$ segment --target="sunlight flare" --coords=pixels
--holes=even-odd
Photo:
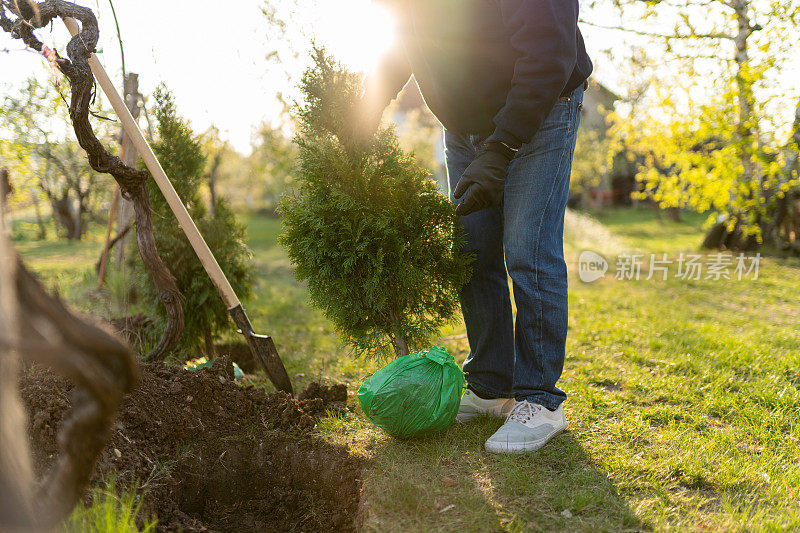
[[[320,42],[326,46],[335,57],[351,70],[363,72],[369,72],[375,68],[382,57],[393,45],[396,37],[394,17],[387,9],[368,0],[349,0],[345,2],[325,2],[320,6],[318,27],[316,35]]]

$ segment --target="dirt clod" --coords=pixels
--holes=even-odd
[[[267,394],[262,390],[234,383],[230,357],[221,356],[211,368],[190,371],[157,363],[142,365],[139,387],[126,398],[110,440],[95,470],[95,482],[112,473],[123,483],[138,481],[144,491],[143,514],[158,517],[160,530],[209,531],[353,531],[360,493],[361,461],[346,450],[324,442],[309,431],[316,425],[316,418],[327,410],[346,404],[347,392],[343,385],[326,386],[313,383],[295,399],[283,392]],[[70,404],[71,383],[35,365],[21,374],[21,392],[28,410],[35,463],[39,474],[53,462],[57,453],[55,438],[59,423]]]
[[[249,374],[257,372],[260,367],[253,355],[249,347],[246,343],[230,343],[226,344],[219,344],[215,345],[215,349],[220,356],[225,355],[229,356],[232,361],[237,363],[244,372]]]

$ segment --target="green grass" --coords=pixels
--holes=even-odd
[[[483,442],[501,423],[486,419],[467,426],[454,426],[442,436],[416,441],[396,441],[375,428],[358,412],[321,419],[318,432],[368,458],[364,484],[363,529],[381,531],[620,531],[625,530],[768,531],[800,529],[800,433],[796,423],[800,397],[800,335],[797,328],[800,260],[773,256],[762,258],[758,280],[655,280],[623,281],[614,279],[614,257],[619,252],[666,253],[672,260],[681,252],[697,253],[705,217],[684,215],[684,222],[659,221],[652,210],[609,210],[593,218],[570,214],[565,248],[570,269],[570,327],[562,386],[569,395],[565,407],[570,429],[538,453],[522,457],[497,457],[483,452]],[[248,224],[260,282],[248,309],[258,330],[272,335],[298,387],[318,377],[349,383],[351,394],[379,364],[353,359],[339,343],[329,321],[308,305],[306,291],[292,277],[291,265],[275,242],[280,225],[275,219],[250,218]],[[83,248],[46,243],[47,249],[26,243],[22,253],[47,277],[56,276],[66,294],[81,295],[91,277]],[[600,251],[609,259],[611,271],[601,280],[586,285],[575,276],[578,251],[585,249]],[[441,342],[461,361],[468,352],[462,323],[443,330]],[[98,307],[89,299],[76,300],[87,312]],[[60,258],[56,269],[52,257]]]
[[[698,249],[702,241],[703,226],[707,219],[706,215],[688,212],[681,212],[681,222],[674,222],[664,213],[659,213],[651,208],[632,209],[624,208],[616,208],[602,210],[596,216],[597,220],[610,231],[623,240],[626,244],[634,249],[650,252],[663,252],[694,251]]]
[[[136,523],[142,501],[134,488],[118,494],[116,481],[110,478],[103,487],[96,487],[91,492],[91,505],[80,504],[73,511],[70,516],[62,525],[63,530],[69,533],[134,533],[140,531],[144,533],[155,532],[156,520],[141,520],[141,528]]]

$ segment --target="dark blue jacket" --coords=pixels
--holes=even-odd
[[[413,74],[429,108],[447,129],[458,133],[483,135],[516,148],[531,140],[561,95],[566,95],[583,83],[592,72],[592,64],[586,52],[582,36],[578,28],[578,0],[383,0],[395,12],[398,22],[398,46],[387,57],[368,83],[368,96],[385,104],[394,98]]]

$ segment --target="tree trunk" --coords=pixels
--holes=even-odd
[[[774,216],[772,220],[772,227],[778,246],[787,248],[800,239],[800,190],[787,191],[784,196],[778,199],[776,203]],[[781,178],[781,184],[791,181],[794,173],[798,171],[798,159],[800,159],[800,102],[798,102],[790,138],[784,150],[786,157],[786,161]]]
[[[679,207],[662,207],[656,203],[654,203],[653,206],[657,218],[661,223],[662,219],[662,214],[666,214],[669,219],[674,222],[681,222],[681,212]]]
[[[138,119],[140,112],[138,103],[141,96],[138,90],[138,74],[134,73],[129,73],[124,81],[124,99],[134,119]],[[138,155],[132,141],[122,130],[121,135],[121,158],[124,164],[128,166],[133,167],[137,161]],[[124,198],[120,198],[117,220],[117,228],[124,228],[130,225],[134,218],[134,209],[132,203]],[[125,260],[126,249],[130,240],[130,233],[119,240],[115,254],[116,265],[122,265]]]
[[[737,67],[736,77],[737,97],[739,112],[737,128],[739,140],[746,148],[742,150],[741,160],[744,170],[740,181],[750,183],[756,175],[756,165],[751,152],[750,142],[754,137],[754,133],[750,125],[753,111],[753,92],[752,83],[747,78],[746,72],[748,67],[749,61],[748,39],[752,35],[753,31],[748,13],[749,0],[734,0],[731,5],[735,9],[738,25],[738,31],[734,41],[736,47],[735,60]]]
[[[406,355],[410,353],[409,347],[405,339],[402,334],[398,333],[394,337],[395,350],[398,357]]]
[[[77,212],[75,216],[77,228],[76,229],[76,239],[81,240],[88,228],[88,223],[87,219],[88,209],[86,205],[86,199],[83,197],[79,197],[77,204]]]
[[[209,182],[210,200],[209,212],[211,217],[214,218],[216,217],[215,209],[217,201],[216,195],[215,184],[215,177],[212,173],[212,175]]]
[[[6,168],[0,168],[0,201],[5,201],[2,199],[13,193],[13,188],[10,181],[9,172]]]
[[[112,244],[111,234],[120,198],[120,189],[118,185],[116,185],[112,193],[112,197],[107,226],[105,244],[99,260],[97,269],[98,273],[98,279],[97,290],[101,289],[104,284],[109,254]]]
[[[734,183],[730,192],[730,202],[729,215],[736,217],[741,216],[741,210],[733,204],[740,184],[752,185],[757,175],[758,170],[754,157],[752,144],[758,140],[751,126],[751,122],[754,106],[752,82],[748,80],[747,72],[749,60],[748,40],[755,29],[751,24],[748,12],[750,0],[732,0],[730,5],[735,11],[738,29],[734,42],[736,49],[734,58],[737,68],[735,79],[736,83],[738,108],[737,137],[742,146],[740,160],[743,170],[742,174]],[[721,242],[742,241],[738,222],[736,227],[732,232],[728,232],[722,237]],[[720,230],[712,228],[707,234],[704,243],[718,240],[711,233]],[[753,191],[753,194],[763,195],[763,191],[759,190]]]
[[[393,311],[389,314],[394,328],[393,341],[395,347],[395,351],[398,357],[410,354],[409,347],[402,330],[402,320],[401,315],[398,311]]]
[[[580,195],[580,210],[590,210],[591,206],[591,192],[589,187],[584,187]]]
[[[666,211],[670,219],[675,222],[681,222],[681,215],[680,208],[676,207],[671,207],[666,209]]]
[[[208,183],[210,195],[210,200],[209,213],[213,219],[215,216],[215,209],[217,201],[216,187],[216,183],[218,171],[221,162],[222,154],[217,152],[214,157],[208,176]]]
[[[40,203],[37,195],[33,191],[31,195],[33,203],[34,210],[39,230],[38,239],[41,240],[45,240],[47,236],[47,228],[42,216]]]
[[[134,216],[134,208],[131,202],[124,198],[120,198],[116,224],[117,228],[123,228],[128,226],[133,222]],[[125,262],[126,250],[131,237],[129,233],[117,243],[114,257],[117,265],[121,265]]]
[[[73,240],[75,237],[77,227],[70,199],[68,195],[65,195],[59,198],[51,196],[50,200],[54,217],[56,221],[65,231],[65,235],[68,240]]]

